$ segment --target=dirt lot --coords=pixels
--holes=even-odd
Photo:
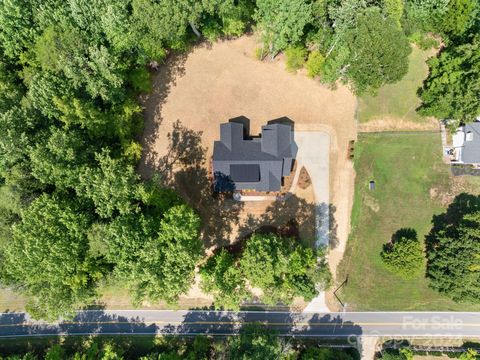
[[[313,232],[313,192],[311,188],[299,189],[287,202],[264,202],[236,203],[230,200],[212,197],[208,176],[214,140],[219,139],[219,124],[235,117],[244,116],[250,119],[250,134],[258,134],[263,124],[270,120],[286,117],[293,121],[295,130],[310,131],[325,131],[331,135],[330,179],[332,208],[334,212],[335,249],[331,252],[331,267],[334,272],[349,231],[349,216],[352,200],[354,171],[347,154],[349,140],[356,138],[356,124],[354,119],[356,99],[346,87],[338,86],[334,91],[300,73],[295,75],[287,72],[283,61],[280,57],[272,61],[260,62],[254,58],[255,42],[254,37],[243,37],[236,40],[198,46],[187,55],[170,57],[166,64],[160,68],[154,79],[154,92],[143,99],[146,118],[144,138],[144,157],[139,169],[143,177],[149,177],[157,171],[161,172],[167,182],[171,182],[199,212],[205,225],[203,236],[206,246],[211,248],[232,243],[240,237],[263,225],[281,226],[293,219],[297,222],[299,234],[309,238]]]

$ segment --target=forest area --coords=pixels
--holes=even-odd
[[[142,153],[143,115],[137,96],[151,91],[151,72],[173,52],[186,52],[198,42],[232,38],[254,32],[261,40],[256,57],[265,61],[284,51],[291,71],[305,66],[309,75],[332,87],[338,80],[347,83],[355,94],[375,93],[382,85],[400,80],[407,72],[411,43],[427,48],[439,43],[442,48],[437,57],[429,61],[430,73],[420,93],[423,104],[417,111],[425,115],[464,121],[471,120],[480,114],[480,26],[477,0],[91,0],[1,0],[0,5],[0,281],[2,286],[15,289],[29,298],[27,309],[35,318],[50,319],[72,315],[74,310],[94,304],[100,282],[112,277],[124,282],[136,304],[161,300],[173,303],[191,287],[196,266],[206,257],[199,236],[202,226],[199,216],[171,189],[163,186],[161,176],[142,180],[135,170]],[[242,259],[235,259],[223,251],[205,263],[201,269],[206,291],[213,294],[219,307],[236,308],[245,297],[245,281],[253,282],[270,291],[267,300],[289,302],[295,296],[314,297],[318,280],[329,283],[324,264],[316,264],[313,250],[289,247],[288,240],[271,235],[251,238]],[[259,260],[268,265],[260,273],[256,265]],[[219,276],[228,270],[229,277]]]

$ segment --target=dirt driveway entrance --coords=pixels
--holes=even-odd
[[[219,42],[209,46],[198,46],[187,55],[170,58],[166,65],[161,67],[154,80],[154,92],[143,99],[146,119],[144,138],[144,157],[139,169],[143,176],[148,177],[160,168],[165,168],[165,156],[174,158],[168,165],[173,169],[179,160],[188,163],[189,170],[176,176],[175,183],[184,196],[198,209],[207,228],[206,232],[210,246],[235,241],[243,230],[259,225],[260,221],[252,222],[252,217],[261,218],[268,221],[303,216],[313,203],[312,191],[299,191],[298,198],[291,199],[289,204],[268,203],[262,204],[232,204],[222,199],[212,199],[208,189],[208,168],[214,140],[219,139],[219,124],[235,117],[244,116],[250,119],[250,134],[258,134],[263,124],[272,119],[287,117],[293,121],[295,131],[318,131],[327,133],[330,138],[330,194],[328,203],[335,224],[330,265],[334,273],[339,259],[335,254],[340,252],[349,232],[349,220],[353,191],[353,168],[348,156],[349,141],[356,138],[356,124],[355,120],[356,100],[352,93],[340,84],[334,91],[301,73],[291,74],[286,71],[284,61],[280,57],[272,61],[260,62],[253,57],[257,45],[253,37],[243,37],[236,40]],[[304,225],[310,223],[305,217]],[[177,135],[174,129],[181,130]]]

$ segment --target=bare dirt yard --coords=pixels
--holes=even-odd
[[[356,99],[346,87],[339,85],[334,91],[301,73],[293,74],[286,72],[282,58],[262,62],[254,58],[254,52],[257,45],[253,37],[243,37],[239,39],[198,46],[185,55],[170,57],[154,76],[153,92],[143,99],[146,122],[144,133],[144,155],[138,171],[146,178],[160,172],[164,180],[176,187],[185,199],[199,212],[204,224],[202,235],[206,248],[212,250],[217,247],[230,245],[262,226],[274,226],[305,239],[314,238],[314,197],[312,186],[297,189],[294,196],[283,202],[237,202],[212,194],[209,173],[214,140],[219,140],[219,124],[239,116],[244,116],[250,120],[250,133],[256,135],[267,121],[285,117],[293,121],[295,131],[324,131],[330,135],[330,200],[333,218],[334,243],[330,253],[330,266],[334,274],[342,254],[349,231],[349,219],[352,202],[354,173],[352,164],[348,157],[349,141],[357,138],[355,117]]]

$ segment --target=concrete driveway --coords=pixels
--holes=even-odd
[[[294,136],[298,149],[296,160],[298,169],[304,166],[308,172],[311,179],[315,197],[315,203],[316,214],[315,218],[316,228],[316,247],[328,246],[329,242],[329,206],[330,202],[329,195],[329,162],[330,140],[329,135],[323,132],[303,132],[297,131]]]
[[[329,162],[330,138],[328,134],[323,132],[309,132],[297,131],[294,136],[298,147],[297,160],[297,168],[305,167],[311,178],[315,200],[315,244],[317,248],[322,247],[328,247],[329,243],[329,208],[330,204],[329,193]],[[304,312],[329,312],[325,299],[325,292],[321,291],[318,296],[311,301],[304,310]]]

